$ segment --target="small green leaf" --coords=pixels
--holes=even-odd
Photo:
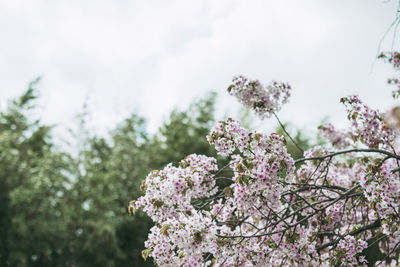
[[[151,249],[146,249],[141,252],[142,257],[144,260],[145,262],[148,257],[151,251]]]

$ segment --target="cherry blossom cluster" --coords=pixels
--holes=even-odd
[[[383,53],[378,57],[382,58],[389,63],[391,63],[395,70],[400,70],[400,53],[396,51],[389,53]],[[397,87],[397,89],[392,92],[392,96],[397,99],[400,95],[400,78],[399,76],[397,77],[388,79],[388,83]]]
[[[366,198],[375,208],[381,219],[388,219],[389,217],[399,213],[400,211],[400,183],[398,175],[390,171],[396,168],[396,161],[388,160],[379,166],[371,165],[368,176],[361,177],[360,181],[360,185],[364,188],[364,194]]]
[[[233,78],[232,83],[228,88],[228,93],[236,97],[240,103],[249,108],[255,111],[258,116],[262,118],[268,118],[272,116],[274,112],[280,111],[282,105],[286,103],[290,96],[291,90],[291,86],[287,83],[280,82],[274,81],[268,85],[264,86],[257,80],[249,80],[245,77],[240,75]]]
[[[211,178],[211,172],[217,170],[216,160],[202,155],[196,155],[194,154],[187,157],[181,162],[179,167],[175,167],[170,164],[160,171],[154,171],[148,175],[142,183],[142,188],[146,193],[144,196],[139,198],[134,204],[135,209],[140,208],[144,211],[155,221],[165,220],[173,216],[177,216],[182,212],[193,212],[193,207],[190,201],[195,198],[200,198],[212,196],[218,191],[215,185],[215,180]]]
[[[249,131],[245,129],[240,126],[239,122],[230,118],[226,121],[221,121],[214,127],[207,139],[210,143],[214,145],[219,154],[223,156],[227,156],[233,153],[236,147],[242,152],[244,152],[249,144],[250,136]]]
[[[367,266],[367,261],[364,256],[359,256],[357,261],[356,256],[357,254],[362,252],[364,249],[368,247],[368,243],[361,239],[357,240],[352,236],[348,235],[338,242],[338,249],[336,253],[339,255],[339,259],[341,264],[343,265],[358,266],[362,264],[361,266]]]
[[[236,183],[225,189],[230,192],[231,190],[233,205],[245,211],[244,212],[245,216],[249,215],[254,209],[254,204],[261,203],[264,201],[268,201],[271,207],[278,205],[282,186],[277,182],[281,179],[280,174],[284,173],[285,179],[292,179],[294,170],[294,161],[286,151],[284,143],[284,138],[276,134],[272,134],[268,136],[256,132],[250,133],[239,125],[237,121],[230,119],[228,121],[219,123],[211,132],[209,138],[210,144],[217,144],[216,149],[221,154],[225,156],[226,152],[224,144],[231,144],[236,148],[238,153],[232,155],[230,165],[234,173],[232,180]],[[221,125],[224,125],[225,132],[218,138]]]
[[[218,201],[213,208],[212,212],[215,219],[224,227],[220,229],[219,240],[220,248],[225,256],[216,260],[217,266],[259,266],[290,265],[305,262],[319,264],[316,248],[317,242],[312,242],[308,240],[313,234],[312,229],[299,225],[289,231],[285,231],[285,226],[290,220],[288,218],[277,224],[270,224],[276,216],[287,209],[288,205],[286,200],[282,202],[283,184],[288,182],[292,184],[294,177],[294,161],[286,151],[284,138],[275,134],[269,136],[255,132],[250,132],[240,127],[238,122],[231,119],[225,122],[220,122],[212,131],[208,138],[211,144],[216,145],[217,151],[223,155],[227,154],[225,143],[235,147],[230,150],[232,160],[229,166],[233,171],[232,184],[223,190],[226,202]],[[259,234],[259,238],[246,238]],[[275,249],[279,244],[280,250]]]
[[[341,149],[342,149],[349,146],[350,144],[349,138],[349,134],[342,131],[340,131],[336,130],[334,126],[330,123],[325,123],[327,124],[321,125],[318,128],[322,136],[330,142],[334,148]]]
[[[379,148],[377,147],[387,148],[388,145],[394,141],[395,135],[394,131],[389,127],[384,122],[382,114],[379,113],[379,111],[373,109],[364,104],[357,96],[353,95],[353,96],[346,97],[341,99],[341,102],[345,104],[347,111],[348,115],[348,119],[352,122],[351,134],[354,141],[359,141],[364,144],[371,148]]]
[[[142,252],[145,259],[149,256],[155,259],[156,264],[160,266],[202,266],[199,264],[211,265],[211,259],[205,259],[202,255],[214,255],[218,253],[218,247],[216,241],[217,227],[208,214],[193,210],[184,212],[177,216],[171,216],[167,220],[160,221],[152,228],[147,241],[145,243],[147,249]]]
[[[246,130],[236,120],[228,119],[217,124],[208,137],[210,143],[216,146],[218,152],[231,158],[229,166],[233,174],[229,184],[223,188],[217,189],[215,181],[219,178],[214,159],[196,155],[191,155],[181,162],[179,167],[167,166],[164,170],[155,172],[149,175],[142,185],[147,194],[133,204],[136,209],[142,209],[158,223],[152,228],[143,253],[144,258],[152,257],[159,266],[220,266],[300,266],[306,262],[321,266],[331,266],[333,261],[346,263],[346,266],[358,266],[366,263],[366,259],[358,254],[366,247],[366,241],[373,233],[366,231],[364,235],[357,237],[357,246],[353,246],[353,236],[349,235],[349,227],[363,223],[371,223],[377,220],[377,214],[387,214],[388,218],[398,211],[391,209],[383,211],[379,205],[368,211],[361,204],[347,203],[344,199],[335,202],[323,209],[325,204],[342,197],[343,190],[347,190],[362,180],[362,185],[357,188],[373,187],[367,177],[367,170],[357,162],[350,166],[344,161],[333,159],[329,161],[308,160],[295,172],[293,160],[286,151],[284,138],[276,134],[267,135]],[[325,147],[315,147],[305,152],[305,158],[328,157],[330,152]],[[395,200],[399,191],[397,187],[390,189],[390,194],[381,196],[390,198],[390,204],[399,205]],[[338,240],[337,248],[333,250],[321,249],[323,245],[333,241]],[[387,228],[386,235],[394,236],[397,223],[392,223]],[[204,199],[207,209],[200,209],[195,200]],[[368,200],[370,189],[356,193],[358,197],[365,195]],[[293,222],[308,217],[309,221],[304,224],[293,224]],[[301,190],[293,184],[300,184],[309,190]],[[347,215],[352,208],[355,214],[353,218]],[[352,249],[345,253],[343,245]],[[394,244],[400,240],[394,239],[390,244]],[[322,213],[314,212],[320,208]],[[313,201],[318,204],[310,205]],[[376,186],[380,191],[382,187]],[[333,190],[329,185],[334,185]]]
[[[341,99],[346,107],[351,126],[347,131],[337,131],[331,123],[320,127],[323,136],[330,144],[322,146],[315,146],[304,151],[303,158],[294,160],[287,151],[285,138],[275,133],[265,134],[243,128],[238,121],[231,119],[218,122],[206,138],[220,155],[228,158],[229,162],[226,166],[218,167],[216,159],[194,154],[187,157],[176,166],[169,164],[163,170],[151,172],[143,182],[141,188],[146,193],[136,201],[131,201],[129,212],[139,209],[147,213],[155,222],[142,253],[143,259],[150,257],[160,266],[368,266],[370,259],[368,252],[374,244],[383,256],[376,264],[380,266],[398,266],[400,250],[400,180],[399,131],[396,114],[391,117],[385,116],[362,103],[356,95]],[[246,106],[255,110],[262,118],[269,117],[285,103],[290,94],[290,85],[275,83],[265,88],[258,82],[240,76],[235,78],[228,90]]]
[[[212,220],[209,213],[196,210],[192,203],[194,199],[206,198],[215,195],[217,191],[214,180],[211,173],[217,170],[216,160],[205,156],[192,154],[180,162],[180,167],[175,167],[170,164],[160,171],[155,171],[148,175],[142,183],[142,188],[146,193],[136,201],[131,202],[131,210],[141,209],[147,213],[157,224],[152,228],[148,239],[144,245],[148,248],[142,252],[144,258],[152,257],[159,266],[196,266],[203,260],[202,255],[205,253],[211,253],[215,248],[216,230],[216,224]]]
[[[392,172],[392,170],[398,167],[396,160],[387,160],[382,164],[378,161],[376,166],[372,164],[369,170],[369,175],[359,181],[364,190],[364,196],[368,201],[370,206],[372,206],[381,221],[382,234],[389,238],[381,242],[380,243],[381,252],[391,257],[395,257],[395,246],[400,243],[400,182],[398,174]]]
[[[400,69],[400,53],[395,51],[391,53],[389,61],[390,62],[393,64],[394,68],[399,69]]]

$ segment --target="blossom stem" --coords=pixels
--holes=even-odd
[[[341,154],[345,154],[355,152],[361,152],[374,153],[378,153],[383,154],[395,159],[400,160],[400,156],[397,155],[387,151],[378,149],[348,149],[350,150],[345,150],[331,153],[326,155],[317,157],[303,158],[296,160],[295,159],[295,163],[299,163],[310,160],[323,160],[327,158],[331,158],[333,157]]]
[[[274,111],[273,113],[279,124],[284,132],[289,138],[296,147],[303,153],[304,153],[304,150],[298,145],[287,131],[277,115],[276,114]]]

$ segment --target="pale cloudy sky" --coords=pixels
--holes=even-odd
[[[91,115],[93,128],[100,133],[112,128],[122,119],[134,111],[145,117],[152,132],[173,107],[184,107],[210,90],[219,92],[219,115],[238,108],[235,100],[225,92],[233,75],[242,74],[266,83],[273,79],[287,81],[294,87],[291,102],[280,111],[281,120],[288,120],[301,127],[314,126],[324,117],[329,116],[332,121],[344,126],[344,109],[339,103],[339,97],[351,94],[357,94],[370,105],[385,110],[395,103],[390,96],[391,88],[384,81],[393,74],[390,67],[378,62],[370,72],[380,40],[396,16],[397,0],[388,1],[376,0],[303,0],[299,1],[273,0],[160,0],[156,1],[118,0],[71,0],[67,1],[55,0],[0,0],[0,103],[3,108],[7,99],[18,95],[26,89],[28,83],[38,76],[43,76],[39,86],[41,96],[40,109],[43,120],[48,123],[63,125],[57,129],[73,124],[75,114],[80,113],[86,98]],[[382,43],[382,49],[391,49],[394,34],[392,30]],[[398,36],[393,47],[399,49],[400,40]],[[264,125],[276,123],[265,121]]]

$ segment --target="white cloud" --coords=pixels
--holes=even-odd
[[[127,1],[25,1],[0,1],[0,76],[2,80],[0,91],[3,100],[21,93],[29,82],[39,75],[43,75],[43,81],[40,85],[45,122],[54,123],[70,123],[81,108],[86,97],[89,97],[94,127],[102,131],[111,127],[132,111],[136,111],[150,119],[149,125],[153,130],[163,117],[175,106],[184,107],[196,97],[211,89],[220,92],[220,114],[228,108],[237,106],[234,100],[224,92],[232,76],[241,73],[265,82],[274,79],[289,81],[294,87],[292,101],[281,113],[282,118],[300,125],[312,125],[328,114],[336,123],[343,124],[343,110],[337,100],[344,95],[356,93],[375,107],[384,107],[390,104],[390,90],[385,84],[388,68],[378,63],[370,76],[369,71],[375,55],[379,40],[393,19],[396,8],[394,1],[385,4],[380,1],[264,1],[227,1]],[[388,46],[390,39],[384,45]]]

